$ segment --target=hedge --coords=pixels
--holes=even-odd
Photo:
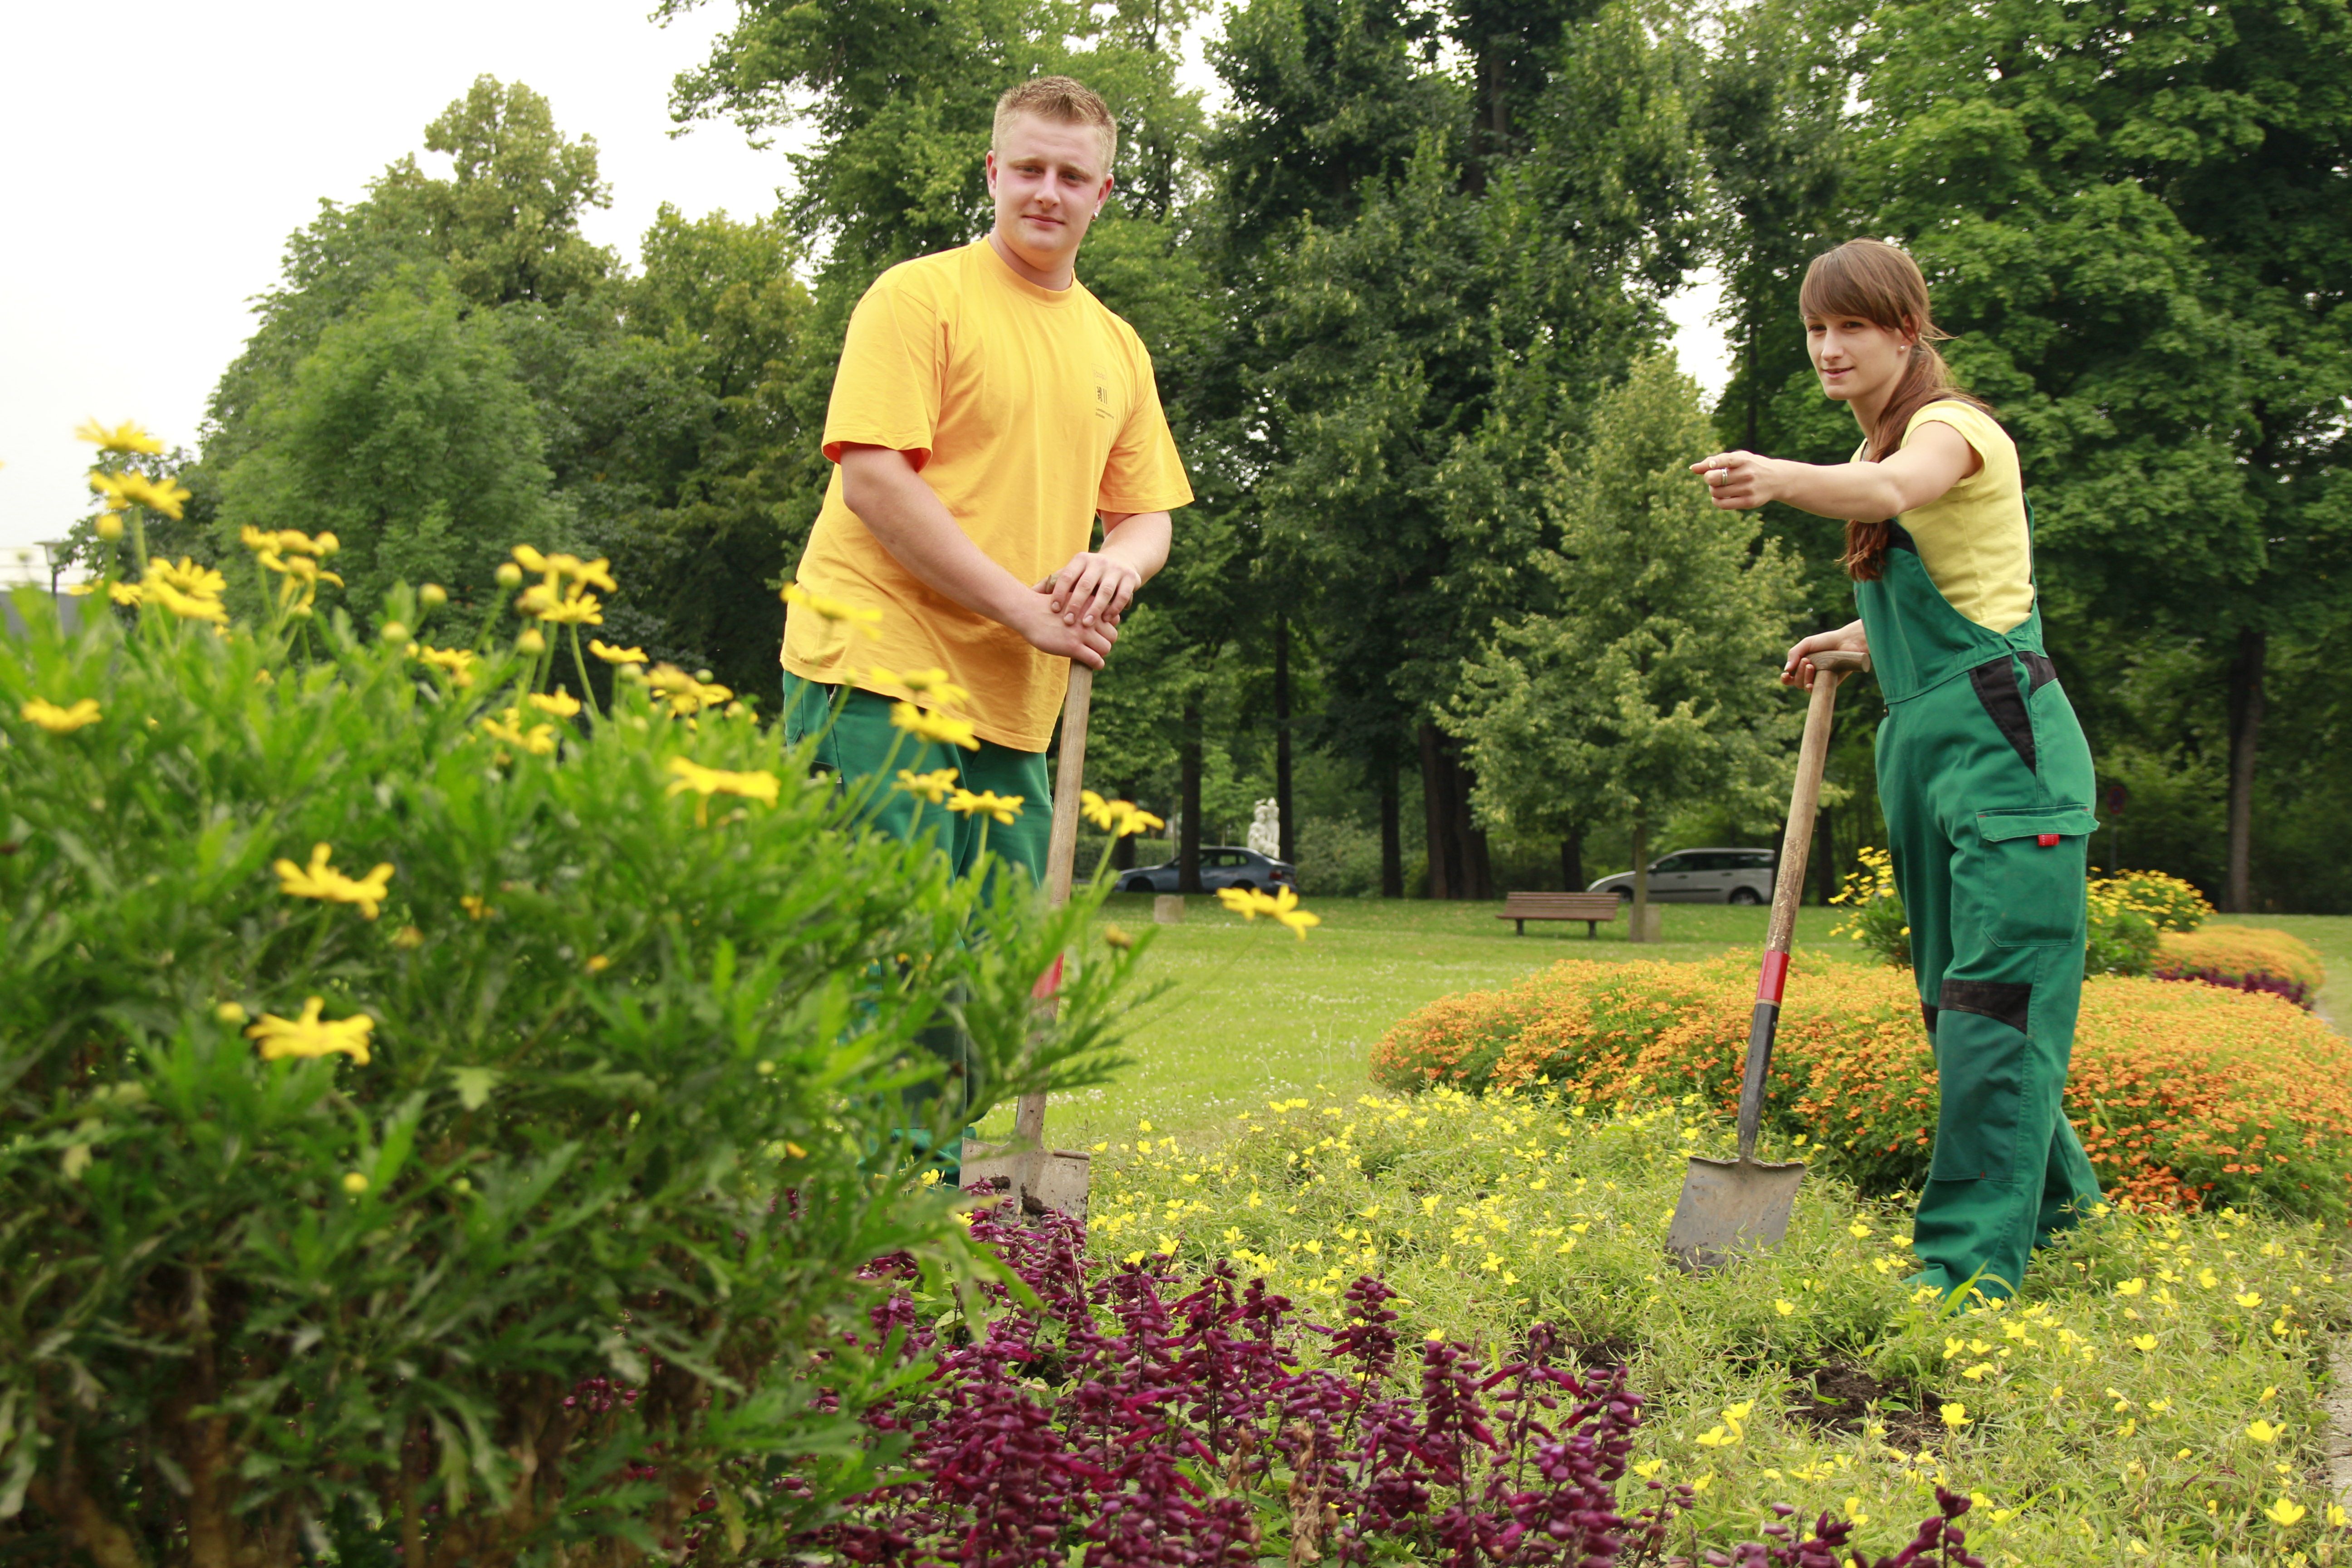
[[[2158,979],[2199,982],[2250,992],[2266,992],[2307,1009],[2314,1007],[2326,974],[2317,952],[2297,938],[2275,929],[2231,925],[2208,927],[2189,931],[2168,931],[2160,937],[2153,972]]]
[[[2064,1104],[2111,1198],[2137,1208],[2255,1203],[2303,1215],[2343,1217],[2352,1178],[2352,1043],[2277,995],[2123,977],[2088,980]],[[1372,1052],[1371,1075],[1381,1086],[1408,1092],[1444,1083],[1473,1090],[1547,1083],[1604,1104],[1641,1095],[1696,1093],[1728,1114],[1735,1110],[1754,995],[1753,963],[1730,957],[1705,963],[1564,962],[1505,989],[1444,997],[1394,1025]],[[1916,1186],[1927,1175],[1936,1116],[1937,1077],[1908,973],[1800,957],[1788,987],[1766,1108],[1767,1137],[1878,1194]]]

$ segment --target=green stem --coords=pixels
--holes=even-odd
[[[578,626],[576,623],[568,627],[570,646],[575,667],[583,685],[581,700],[592,720],[600,720],[602,715],[597,707],[582,651]]]
[[[126,509],[125,514],[131,538],[138,580],[143,583],[146,577],[148,555],[143,523],[142,508],[133,506]]]

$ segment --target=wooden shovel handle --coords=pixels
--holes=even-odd
[[[1768,931],[1767,952],[1790,952],[1795,919],[1801,895],[1825,764],[1835,693],[1846,676],[1870,669],[1868,654],[1839,649],[1808,656],[1819,673],[1812,689],[1801,742],[1790,806],[1778,863],[1774,900]]]
[[[1067,902],[1073,884],[1094,670],[1073,660],[1061,726],[1045,875],[1045,891],[1050,904],[1057,909]],[[1016,1104],[1015,1143],[1041,1149],[1047,1096],[1041,1093],[1022,1096]]]
[[[1801,746],[1794,787],[1777,869],[1775,893],[1744,1068],[1738,1115],[1738,1158],[1743,1163],[1751,1160],[1759,1128],[1764,1083],[1769,1071],[1780,1006],[1822,785],[1836,690],[1849,674],[1869,668],[1867,655],[1837,650],[1811,657],[1816,671]]]

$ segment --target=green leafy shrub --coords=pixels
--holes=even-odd
[[[2316,951],[2298,939],[2276,929],[2230,925],[2194,931],[2167,931],[2161,940],[2153,973],[2160,979],[2200,982],[2246,991],[2273,994],[2306,1009],[2313,1008],[2325,980],[2325,967]]]
[[[2292,1214],[2341,1217],[2352,1205],[2352,1043],[2277,998],[2110,975],[2086,983],[2063,1104],[2110,1197],[2130,1205],[2169,1206],[2258,1203]],[[1755,993],[1752,962],[1729,957],[1704,963],[1567,962],[1500,990],[1445,997],[1394,1025],[1372,1052],[1371,1077],[1386,1089],[1524,1089],[1548,1084],[1604,1105],[1651,1093],[1694,1094],[1727,1112],[1736,1109]],[[1765,1108],[1766,1126],[1815,1152],[1818,1163],[1874,1194],[1916,1187],[1926,1177],[1937,1119],[1937,1077],[1911,976],[1887,968],[1800,960],[1781,1014]]]
[[[902,1100],[941,1071],[917,1037],[951,1023],[969,1036],[974,1110],[1102,1068],[1107,1016],[1133,951],[1097,949],[1066,975],[1058,1021],[1040,1020],[1031,985],[1080,931],[1089,900],[1050,913],[1023,888],[950,881],[943,857],[855,829],[850,807],[722,690],[670,670],[616,685],[609,716],[542,690],[547,653],[415,645],[427,605],[398,588],[363,643],[342,617],[302,616],[317,657],[296,663],[278,630],[217,625],[220,578],[153,563],[137,619],[63,634],[42,595],[17,596],[29,634],[0,646],[0,1559],[103,1564],[368,1563],[600,1562],[709,1546],[754,1556],[873,1477],[890,1443],[858,1419],[906,1371],[851,1342],[881,1289],[860,1267],[900,1253],[945,1283],[980,1268],[949,1202],[892,1141]],[[934,1137],[958,1123],[952,1093],[935,1101]]]
[[[2160,872],[2135,871],[2091,880],[2087,889],[2085,974],[2150,974],[2161,931],[2192,930],[2213,910],[2191,884]],[[1889,965],[1912,967],[1910,929],[1895,879],[1890,853],[1867,847],[1859,852],[1864,869],[1849,874],[1832,902],[1843,908],[1844,915],[1831,934],[1846,936],[1877,952]]]

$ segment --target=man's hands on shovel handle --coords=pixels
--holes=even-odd
[[[1078,551],[1066,564],[1034,585],[1034,593],[1045,600],[1047,615],[1057,618],[1065,634],[1093,648],[1098,657],[1090,660],[1071,654],[1090,668],[1099,668],[1118,634],[1118,626],[1142,584],[1165,563],[1173,528],[1167,511],[1147,513],[1102,513],[1106,536],[1101,550]],[[1032,644],[1047,652],[1060,651],[1032,636]]]
[[[982,552],[921,476],[907,453],[886,447],[845,443],[839,459],[843,500],[896,561],[926,586],[964,608],[1009,627],[1039,650],[1098,670],[1118,637],[1117,622],[1138,587],[1165,563],[1172,528],[1168,513],[1104,514],[1107,538],[1100,552],[1082,552],[1041,584],[1025,584]]]
[[[1782,684],[1811,691],[1817,671],[1812,656],[1820,653],[1839,652],[1867,656],[1868,647],[1864,623],[1858,619],[1841,628],[1808,637],[1791,647],[1780,679]]]

